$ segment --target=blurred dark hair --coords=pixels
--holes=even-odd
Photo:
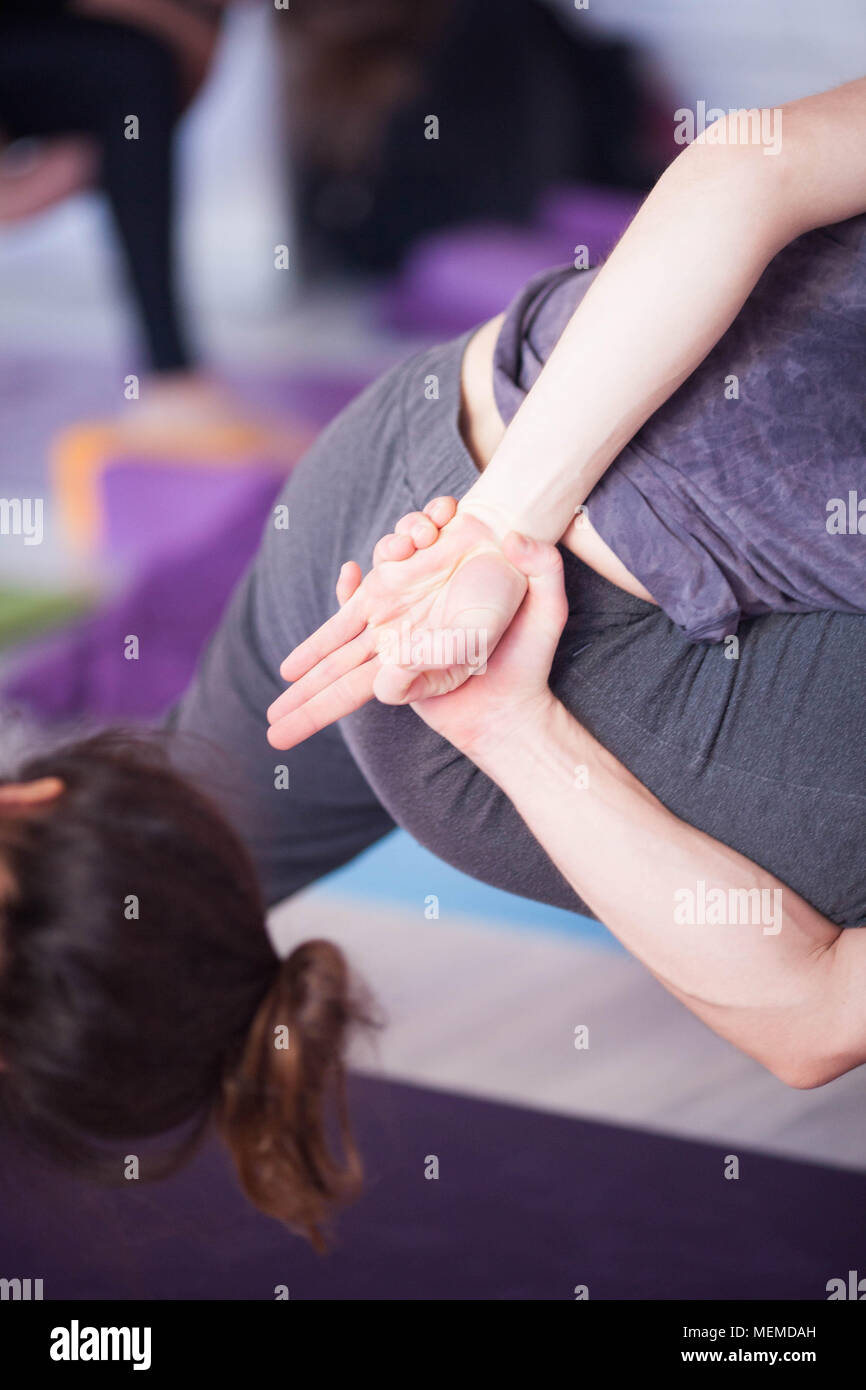
[[[218,809],[173,769],[163,745],[124,734],[104,733],[27,761],[16,780],[58,777],[65,787],[56,800],[32,808],[0,807],[0,1121],[11,1134],[77,1170],[120,1181],[129,1144],[164,1136],[153,1157],[141,1158],[141,1178],[165,1176],[180,1166],[212,1123],[231,1151],[244,1191],[256,1207],[303,1233],[321,1250],[329,1215],[360,1189],[361,1165],[347,1121],[342,1050],[352,1024],[372,1021],[339,949],[325,941],[307,941],[281,962],[267,936],[263,903],[248,854]],[[340,1145],[329,1142],[331,1118],[335,1119]]]
[[[290,73],[289,90],[294,129],[306,156],[340,173],[353,172],[375,154],[390,112],[417,90],[423,61],[444,31],[455,5],[455,0],[325,0],[294,0],[282,27]]]

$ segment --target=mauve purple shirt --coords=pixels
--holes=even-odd
[[[692,375],[634,436],[590,494],[586,509],[599,534],[691,640],[715,642],[736,631],[740,618],[773,612],[866,611],[866,215],[802,235],[773,259],[731,327]],[[563,268],[537,275],[510,304],[493,357],[497,406],[507,424],[534,382],[573,311],[598,271]]]

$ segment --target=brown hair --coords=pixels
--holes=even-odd
[[[424,58],[446,30],[456,0],[326,0],[293,0],[292,8],[281,17],[280,36],[285,39],[289,79],[287,83],[295,133],[303,152],[337,173],[353,173],[375,154],[389,114],[416,92]]]
[[[11,1135],[77,1170],[108,1180],[121,1180],[130,1144],[141,1142],[140,1177],[158,1178],[176,1170],[214,1123],[234,1160],[243,1189],[258,1208],[304,1234],[321,1251],[332,1212],[360,1190],[361,1166],[346,1114],[344,1050],[353,1026],[373,1023],[369,1003],[335,944],[309,940],[280,961],[267,935],[263,902],[247,852],[215,804],[174,771],[163,746],[137,737],[108,732],[29,760],[15,780],[58,777],[65,788],[56,800],[35,807],[0,807],[0,1121]]]
[[[346,1032],[359,1016],[352,1003],[346,960],[337,947],[324,940],[313,940],[298,947],[280,967],[276,981],[254,1017],[238,1068],[226,1077],[218,1124],[234,1157],[243,1190],[256,1206],[293,1228],[305,1230],[316,1249],[324,1249],[322,1230],[333,1207],[359,1194],[363,1170],[348,1122],[342,1054]],[[327,1100],[333,1099],[343,1158],[336,1159],[327,1138]]]

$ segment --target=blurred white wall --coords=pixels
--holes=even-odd
[[[645,48],[652,69],[664,80],[676,103],[693,107],[698,98],[724,108],[782,103],[866,75],[866,0],[590,0],[587,10],[576,10],[574,0],[548,0],[556,9],[570,16],[575,24],[589,24],[600,31],[631,39]]]
[[[282,98],[279,85],[278,58],[271,29],[273,10],[256,5],[228,10],[217,63],[206,87],[184,123],[179,154],[180,184],[184,191],[181,251],[184,269],[193,298],[250,311],[270,309],[277,288],[284,289],[295,277],[274,274],[274,245],[292,243]]]

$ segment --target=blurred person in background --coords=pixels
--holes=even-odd
[[[603,186],[648,190],[669,154],[654,147],[653,124],[647,117],[651,97],[636,70],[630,46],[592,34],[578,35],[539,0],[432,0],[422,5],[409,0],[295,0],[280,31],[286,42],[299,221],[311,263],[380,273],[394,268],[420,233],[471,220],[527,221],[539,196],[557,182],[582,181]],[[436,138],[425,137],[425,124],[432,114],[440,121]]]
[[[227,412],[223,393],[201,368],[178,295],[175,260],[174,139],[178,121],[207,78],[217,44],[224,0],[187,4],[179,0],[0,0],[0,224],[21,221],[98,182],[107,195],[141,325],[150,376],[134,416],[124,426],[143,433],[220,420]]]

